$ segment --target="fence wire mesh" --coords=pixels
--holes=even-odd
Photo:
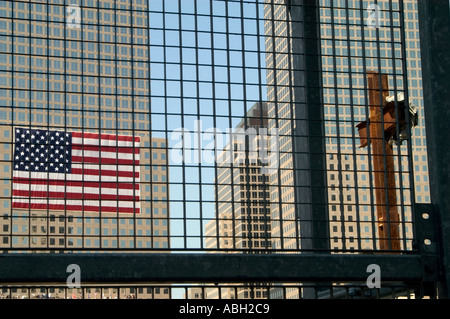
[[[330,0],[310,1],[280,0],[217,1],[187,0],[72,0],[0,1],[0,208],[0,248],[3,253],[181,252],[222,253],[279,253],[325,252],[330,253],[416,253],[414,202],[429,203],[428,175],[421,81],[420,46],[416,0]],[[3,286],[2,295],[14,298],[56,297],[111,298],[139,297],[192,298],[289,298],[290,294],[300,296],[305,285],[248,287],[237,285],[228,287],[188,286],[91,287],[72,291],[62,287]],[[350,285],[334,292],[346,297],[367,296],[364,286]],[[404,296],[411,297],[410,287],[398,287]],[[397,297],[397,287],[382,295]],[[315,292],[326,296],[326,289]]]

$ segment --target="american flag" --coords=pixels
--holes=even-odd
[[[15,143],[13,167],[13,184],[12,207],[19,209],[60,210],[76,212],[95,212],[140,213],[140,172],[139,168],[140,154],[140,137],[74,132],[19,128],[15,128]]]

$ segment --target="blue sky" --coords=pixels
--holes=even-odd
[[[202,130],[215,127],[225,132],[239,123],[247,110],[257,102],[266,100],[265,81],[265,40],[264,36],[258,38],[257,34],[264,35],[264,25],[263,20],[256,20],[257,16],[263,18],[263,7],[254,3],[244,3],[241,13],[241,2],[197,0],[197,8],[195,13],[194,0],[182,0],[180,9],[177,1],[150,0],[149,4],[150,16],[150,40],[152,129],[162,131],[153,135],[163,137],[165,129],[169,133],[181,127],[193,132],[197,121],[202,120]],[[174,162],[169,162],[169,176],[170,224],[171,248],[200,248],[200,242],[205,223],[200,224],[199,217],[210,219],[215,218],[215,204],[214,167],[208,163],[173,166]],[[184,246],[184,236],[197,236],[187,239],[187,247]],[[178,140],[169,141],[169,147],[173,147]],[[182,112],[189,115],[181,116]],[[185,190],[186,198],[182,197]]]

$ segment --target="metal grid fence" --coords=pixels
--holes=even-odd
[[[415,204],[430,202],[421,81],[417,0],[349,1],[284,1],[104,0],[0,1],[0,202],[0,248],[3,253],[99,253],[116,252],[162,253],[169,252],[278,254],[317,253],[372,253],[418,254],[421,243],[417,241]],[[262,284],[261,288],[222,287],[236,298],[250,298],[288,297],[287,287]],[[73,293],[60,287],[4,287],[2,295],[31,298],[43,293],[68,297]],[[78,297],[109,295],[122,298],[121,288],[84,288],[74,292]],[[165,297],[172,297],[174,289],[186,296],[195,291],[205,298],[210,288],[171,287],[163,286]],[[340,288],[337,294],[348,297],[366,295],[366,290],[359,285]],[[128,287],[129,295],[156,297],[156,287]],[[305,286],[299,285],[292,288],[299,297]],[[384,296],[397,296],[395,286]]]

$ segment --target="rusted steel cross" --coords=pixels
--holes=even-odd
[[[388,79],[387,75],[374,72],[368,72],[369,106],[370,113],[368,121],[357,124],[361,143],[360,148],[367,147],[369,143],[369,138],[372,148],[373,170],[374,177],[378,231],[378,235],[380,239],[380,250],[400,250],[399,217],[397,206],[395,174],[393,149],[391,140],[396,134],[395,102],[387,103],[386,99],[389,95]],[[399,120],[404,120],[404,116],[403,112],[398,112],[399,116]],[[368,140],[367,128],[368,126],[370,135]]]

